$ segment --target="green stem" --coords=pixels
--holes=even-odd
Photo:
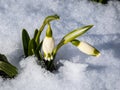
[[[46,24],[44,23],[43,23],[39,30],[35,40],[37,44],[39,44],[39,40],[41,33],[43,30]]]
[[[64,40],[63,38],[60,43],[54,48],[53,53],[53,58],[55,58],[58,51],[64,44],[63,42]]]
[[[49,65],[47,69],[52,72],[54,69],[55,71],[54,60],[50,60],[52,61],[49,61]]]

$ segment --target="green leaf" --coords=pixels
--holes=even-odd
[[[86,42],[80,41],[76,39],[74,40],[72,40],[71,43],[75,46],[81,51],[86,54],[94,56],[98,56],[96,57],[100,56],[100,52],[94,47]]]
[[[40,51],[41,51],[41,46],[42,48],[43,39],[42,41],[37,47],[35,51],[35,56],[39,58],[37,59],[41,59],[42,61],[42,55]]]
[[[36,43],[39,44],[39,41],[41,40],[39,40],[41,33],[46,25],[48,23],[54,20],[58,20],[60,17],[59,16],[55,14],[56,15],[47,16],[44,21],[42,25],[39,30],[35,39]]]
[[[35,52],[37,45],[34,39],[32,39],[29,41],[28,50],[28,56],[30,56],[34,54],[35,54]]]
[[[1,54],[0,55],[0,61],[8,62],[8,61],[5,55]]]
[[[33,38],[35,39],[37,35],[38,31],[38,29],[35,29],[34,36]]]
[[[18,73],[17,68],[9,63],[2,61],[0,61],[0,71],[2,71],[7,74],[10,78],[16,76]]]
[[[12,77],[16,76],[18,72],[16,67],[10,64],[7,59],[5,55],[1,54],[0,55],[0,75],[4,77]]]
[[[44,21],[44,24],[46,24],[51,21],[56,20],[60,18],[56,13],[55,15],[47,16]]]
[[[64,36],[63,39],[64,40],[63,43],[65,44],[73,40],[79,36],[83,35],[83,34],[89,30],[89,29],[93,27],[93,25],[87,25],[89,26],[85,26],[81,28],[76,29]]]
[[[76,29],[72,31],[63,37],[59,44],[57,45],[53,51],[53,55],[55,56],[59,48],[65,44],[67,44],[69,42],[82,35],[86,32],[91,28],[94,26],[92,25],[89,25],[85,26],[81,28]]]
[[[28,55],[28,46],[30,38],[28,32],[24,29],[23,28],[22,35],[22,39],[23,45],[24,53],[27,58]]]

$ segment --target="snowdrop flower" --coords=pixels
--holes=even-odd
[[[77,40],[76,38],[75,40],[71,41],[72,44],[76,46],[79,50],[86,54],[98,57],[99,55],[100,57],[100,52],[95,48],[89,44],[85,42]]]
[[[53,54],[52,53],[55,45],[54,38],[52,36],[52,32],[49,22],[48,24],[48,28],[46,32],[46,36],[43,41],[42,49],[44,53],[44,59],[48,61],[53,60]]]

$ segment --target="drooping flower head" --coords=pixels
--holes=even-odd
[[[52,32],[51,28],[50,23],[48,23],[48,27],[46,33],[46,35],[43,41],[42,49],[44,53],[44,59],[49,61],[52,60],[53,60],[53,56],[52,53],[55,45],[54,38],[52,36]]]

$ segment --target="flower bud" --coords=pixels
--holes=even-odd
[[[76,46],[79,50],[86,54],[98,57],[99,55],[100,57],[100,52],[95,48],[89,44],[85,42],[81,41],[74,39],[76,40],[71,41],[72,44]]]

